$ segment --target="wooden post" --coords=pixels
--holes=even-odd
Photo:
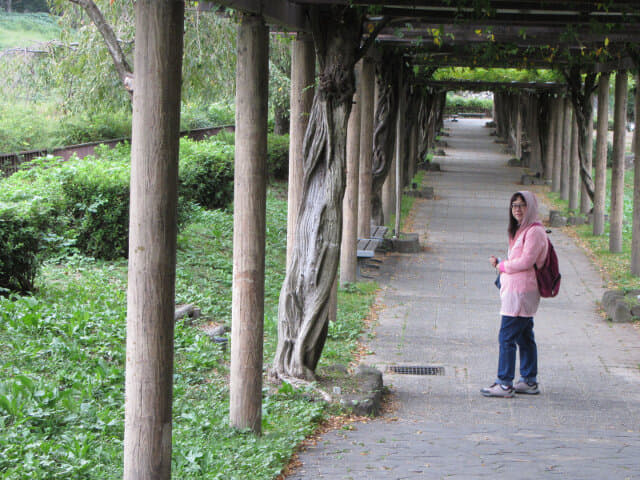
[[[553,98],[549,98],[548,101],[549,106],[547,119],[548,127],[546,133],[546,145],[544,157],[544,178],[547,183],[551,183],[555,161],[555,135],[556,125],[555,102]]]
[[[602,235],[604,232],[604,217],[606,194],[606,174],[607,152],[608,117],[609,105],[609,91],[610,73],[601,73],[598,88],[598,103],[596,143],[595,176],[595,187],[593,217],[593,235]]]
[[[569,97],[564,99],[564,111],[563,134],[563,148],[560,188],[561,197],[564,201],[569,199],[569,173],[571,153],[572,133],[572,109]]]
[[[263,350],[265,230],[266,204],[266,178],[268,91],[268,30],[261,16],[243,14],[238,25],[237,35],[236,105],[234,197],[233,272],[230,389],[230,425],[242,429],[250,429],[256,433],[261,433],[261,413]]]
[[[631,273],[635,276],[640,276],[640,160],[636,161],[634,159],[640,159],[640,143],[637,132],[638,119],[640,119],[640,88],[636,87],[635,94],[635,112],[636,128],[633,139],[634,165],[634,184],[633,207],[632,241],[631,254]],[[640,84],[640,75],[636,74],[636,86]]]
[[[178,163],[184,3],[165,0],[139,0],[136,4],[135,87],[133,97],[131,185],[127,312],[124,456],[123,479],[128,480],[166,480],[171,478],[173,357],[177,215]]]
[[[404,142],[404,120],[406,112],[405,103],[405,88],[402,67],[398,72],[398,100],[397,104],[398,114],[396,120],[396,140],[395,151],[396,172],[395,185],[395,227],[396,237],[400,237],[401,206],[402,200],[402,193],[404,182],[402,177],[403,171],[402,164],[403,166],[406,149]]]
[[[302,147],[313,100],[314,91],[313,87],[315,72],[315,52],[311,36],[303,33],[298,33],[292,47],[290,109],[290,136],[289,159],[288,198],[287,236],[287,264],[290,261],[299,205],[303,187],[303,176]]]
[[[361,118],[360,141],[360,152],[358,216],[358,237],[363,238],[369,238],[371,234],[371,222],[372,212],[371,203],[372,187],[372,158],[373,136],[374,109],[375,72],[373,60],[368,57],[364,57],[362,67],[361,94]]]
[[[356,65],[356,77],[357,85],[347,128],[346,186],[343,202],[343,229],[340,253],[340,284],[355,283],[357,274],[357,253],[358,199],[360,136],[361,117],[360,113],[361,107],[360,93],[362,76],[362,60]]]
[[[593,107],[587,120],[588,127],[587,132],[587,137],[586,166],[587,171],[591,174],[593,166]],[[587,191],[587,190],[582,181],[580,181],[580,212],[583,214],[588,214],[591,210],[592,203]],[[593,102],[593,95],[588,101]]]
[[[569,192],[568,196],[569,204],[569,209],[574,210],[579,207],[580,178],[579,173],[580,164],[578,148],[579,136],[578,130],[577,115],[573,115],[571,133],[571,151],[569,161],[569,170],[568,174],[569,180]]]
[[[396,183],[398,158],[397,157],[397,148],[399,140],[396,136],[394,145],[396,149],[393,156],[392,155],[391,164],[388,174],[382,188],[382,198],[383,218],[385,224],[389,222],[393,213],[395,212],[396,206],[396,196],[395,189]]]
[[[626,69],[616,72],[615,89],[614,128],[613,151],[611,181],[610,226],[609,246],[611,253],[620,253],[622,250],[622,236],[623,214],[624,192],[624,173],[625,169],[624,162],[625,147],[627,88],[628,81]]]
[[[516,102],[515,108],[516,112],[515,140],[515,157],[521,160],[522,156],[522,104],[520,95],[513,95]]]
[[[418,129],[417,125],[417,121],[413,121],[409,127],[410,129],[409,144],[408,171],[406,183],[411,189],[411,182],[412,182],[416,172],[417,156],[417,133]]]
[[[538,94],[533,94],[530,96],[529,107],[529,120],[528,131],[530,153],[529,157],[530,161],[528,166],[541,174],[543,168],[540,138],[541,133],[538,122],[538,108],[540,99]]]
[[[554,100],[555,131],[554,137],[554,160],[552,178],[552,192],[560,192],[561,186],[561,176],[563,152],[564,136],[563,138],[564,118],[564,100],[560,97]]]

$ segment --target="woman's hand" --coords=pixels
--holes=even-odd
[[[492,255],[489,259],[491,264],[494,268],[497,268],[499,261],[500,260],[496,257]]]

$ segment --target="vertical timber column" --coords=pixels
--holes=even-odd
[[[369,238],[371,234],[372,205],[371,201],[373,177],[372,172],[372,161],[374,109],[375,74],[374,63],[371,58],[365,57],[362,66],[361,89],[361,118],[360,141],[360,154],[358,216],[358,238]]]
[[[624,161],[625,139],[627,91],[628,82],[626,70],[616,71],[615,90],[614,123],[613,151],[611,181],[610,224],[609,249],[613,253],[620,253],[622,250],[622,235],[623,213],[624,191]]]
[[[569,162],[569,201],[568,208],[574,210],[579,207],[579,201],[580,179],[579,172],[580,164],[578,147],[579,137],[577,119],[577,115],[574,115],[572,120],[571,137],[571,152]]]
[[[357,246],[359,167],[361,108],[360,93],[361,85],[362,59],[356,66],[356,78],[357,84],[347,128],[346,184],[343,202],[343,229],[340,253],[340,285],[356,282],[357,264]]]
[[[130,219],[128,274],[124,453],[123,479],[128,480],[167,480],[171,478],[173,360],[177,223],[177,205],[180,107],[183,33],[184,2],[169,0],[139,0],[136,5],[135,82],[133,108]]]
[[[529,105],[530,117],[528,135],[530,147],[530,157],[529,167],[533,169],[537,172],[542,173],[543,165],[542,152],[540,140],[541,134],[538,119],[538,112],[540,101],[540,95],[536,93],[531,95]]]
[[[515,138],[515,157],[520,160],[522,157],[522,134],[523,128],[522,123],[522,104],[521,95],[514,95],[511,97],[515,98],[516,106],[516,115]]]
[[[632,241],[631,254],[631,273],[635,276],[640,276],[640,161],[634,161],[634,182],[633,205]],[[637,127],[634,131],[633,144],[632,146],[634,155],[634,159],[640,159],[640,140],[637,135]],[[636,87],[635,96],[635,114],[636,126],[640,116],[640,89]],[[640,85],[640,75],[636,75],[636,85]]]
[[[548,120],[548,127],[546,132],[546,144],[544,158],[544,178],[547,183],[551,183],[555,161],[555,133],[556,127],[555,103],[553,99],[549,99]]]
[[[289,179],[288,184],[287,250],[287,263],[289,263],[291,254],[297,219],[298,210],[303,187],[303,160],[302,147],[313,100],[314,91],[313,87],[315,72],[315,52],[311,36],[304,33],[298,33],[292,45],[291,77],[290,113]]]
[[[591,108],[589,118],[587,118],[587,144],[585,165],[588,172],[592,175],[593,163],[593,108]],[[583,214],[588,214],[591,210],[592,203],[585,186],[581,180],[580,182],[580,212]],[[592,95],[589,100],[592,106],[594,97]]]
[[[604,234],[604,217],[606,194],[606,174],[607,152],[608,119],[609,107],[609,91],[610,73],[601,73],[598,88],[597,124],[596,143],[595,176],[593,219],[593,234],[597,236]]]
[[[554,134],[554,160],[552,178],[552,192],[560,192],[562,163],[563,151],[562,152],[563,144],[564,110],[564,102],[560,96],[554,100],[555,131]]]
[[[408,177],[406,180],[407,185],[411,188],[411,183],[414,177],[416,171],[417,157],[417,121],[413,121],[409,127],[410,129],[409,141],[408,166]]]
[[[572,127],[572,110],[569,98],[567,96],[564,100],[563,140],[563,149],[561,167],[560,190],[561,197],[564,201],[569,199],[569,173],[571,153]]]
[[[257,434],[261,432],[261,408],[263,351],[264,289],[266,190],[267,123],[268,77],[268,30],[262,17],[246,14],[241,16],[237,32],[236,111],[234,196],[233,274],[230,391],[230,425],[242,429],[250,429]]]
[[[399,79],[398,84],[398,113],[396,121],[396,149],[395,160],[396,164],[395,195],[395,231],[398,238],[400,237],[401,206],[404,181],[402,177],[403,171],[402,166],[404,162],[406,147],[404,143],[404,127],[405,129],[404,119],[406,114],[405,101],[405,88],[402,67],[398,72]]]
[[[395,191],[397,171],[396,167],[398,164],[397,151],[399,140],[396,136],[395,141],[395,152],[392,158],[391,166],[390,166],[387,177],[383,185],[381,195],[383,214],[383,220],[385,224],[390,220],[392,215],[395,211],[396,205],[396,195]]]

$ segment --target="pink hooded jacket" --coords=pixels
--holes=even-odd
[[[500,291],[501,303],[501,315],[512,316],[533,317],[537,311],[540,299],[534,267],[534,262],[539,268],[543,265],[547,254],[548,242],[546,231],[542,224],[538,222],[538,202],[534,194],[528,191],[517,192],[522,195],[527,205],[526,213],[514,237],[509,239],[508,260],[501,261],[498,267],[501,273],[501,287]]]

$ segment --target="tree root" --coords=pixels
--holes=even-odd
[[[295,387],[305,387],[311,390],[320,394],[324,401],[329,403],[333,400],[331,395],[325,391],[321,389],[313,382],[293,377],[282,375],[278,375],[279,380],[284,381],[290,384]]]

